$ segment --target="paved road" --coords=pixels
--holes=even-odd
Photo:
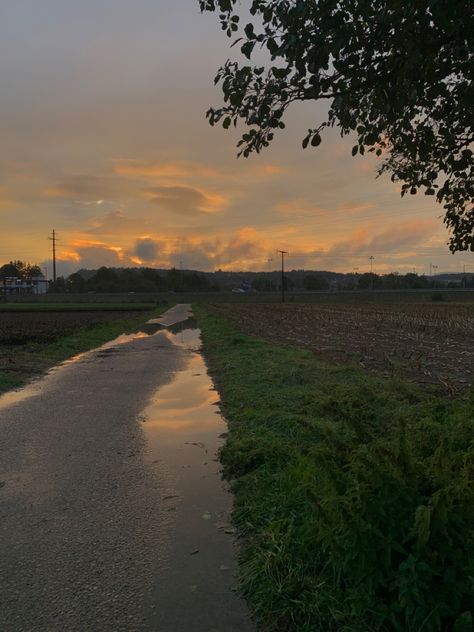
[[[206,451],[206,461],[195,461],[201,441],[187,441],[182,433],[145,432],[144,413],[153,403],[160,417],[160,396],[180,375],[204,375],[189,372],[192,362],[202,362],[200,355],[165,331],[87,353],[48,376],[31,389],[0,399],[0,631],[119,631],[152,630],[170,632],[250,631],[251,627],[243,604],[231,590],[233,575],[224,572],[235,568],[234,543],[213,518],[227,513],[230,501],[217,478],[218,464],[209,479],[198,488],[203,500],[196,510],[209,506],[211,511],[195,518],[190,492],[193,473],[180,478],[179,471],[196,473],[215,462]],[[170,325],[190,316],[189,306],[177,306],[165,314],[164,322]],[[178,446],[190,442],[188,452]],[[158,444],[150,447],[150,437]]]

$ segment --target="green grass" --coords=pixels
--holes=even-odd
[[[241,553],[241,588],[264,631],[433,632],[440,630],[471,631],[474,608],[474,399],[451,401],[421,392],[409,383],[373,379],[358,369],[325,364],[306,351],[271,344],[239,333],[223,320],[207,314],[202,306],[195,309],[203,335],[205,353],[222,397],[224,413],[229,422],[230,436],[221,454],[225,474],[235,494],[234,520],[243,538]]]
[[[138,292],[133,294],[125,293],[81,293],[47,294],[34,297],[28,296],[10,297],[8,305],[20,305],[24,304],[43,305],[49,304],[103,306],[110,304],[120,305],[149,304],[160,305],[168,303],[196,303],[203,304],[219,302],[247,303],[270,302],[281,302],[281,295],[279,291],[269,292],[258,292],[246,294],[233,293],[229,290],[214,292]],[[326,304],[334,305],[374,303],[432,303],[434,294],[442,296],[445,302],[454,303],[474,303],[474,290],[436,289],[410,291],[337,291],[315,292],[291,291],[286,294],[286,302]],[[1,302],[2,297],[0,292],[0,308],[5,304]]]
[[[48,370],[50,367],[75,355],[97,347],[115,338],[123,333],[129,333],[134,331],[149,318],[157,317],[165,308],[158,308],[152,311],[140,312],[135,315],[113,320],[90,328],[85,327],[73,334],[61,336],[53,342],[31,342],[21,345],[0,345],[0,393],[20,387],[33,378]]]
[[[0,304],[0,312],[72,312],[95,311],[144,311],[149,310],[153,307],[148,303],[64,303],[60,302],[56,303],[27,303],[13,302]]]

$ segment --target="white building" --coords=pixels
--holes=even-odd
[[[15,295],[19,295],[32,294],[36,295],[45,294],[47,291],[49,286],[49,282],[42,274],[31,278],[32,279],[22,279],[18,277],[6,277],[0,285],[0,289],[6,296]]]

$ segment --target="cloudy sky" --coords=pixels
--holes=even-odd
[[[371,254],[376,272],[393,271],[427,273],[431,262],[441,271],[474,270],[473,253],[450,254],[446,245],[448,235],[440,218],[443,209],[430,197],[419,195],[401,199],[398,188],[387,178],[375,179],[376,160],[371,156],[351,158],[352,139],[340,139],[337,133],[326,135],[320,148],[303,151],[300,144],[307,130],[320,122],[324,105],[296,106],[287,121],[287,128],[264,154],[246,159],[236,159],[237,132],[210,127],[204,117],[209,105],[220,105],[221,95],[212,82],[219,64],[237,54],[221,31],[215,14],[200,14],[197,0],[17,0],[0,5],[0,136],[0,263],[17,258],[51,267],[49,233],[54,228],[58,233],[59,274],[67,274],[82,267],[145,265],[163,267],[172,265],[200,269],[268,270],[278,267],[276,248],[290,251],[289,267],[343,271],[368,270]]]

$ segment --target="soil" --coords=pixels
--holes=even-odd
[[[239,305],[235,304],[210,305],[210,311],[229,320],[241,331],[273,342],[292,345],[308,349],[323,359],[339,363],[354,364],[384,377],[400,377],[428,387],[440,387],[449,395],[465,391],[474,379],[474,312],[473,306],[462,304],[432,305],[428,304],[327,306],[303,304],[253,304]]]
[[[81,311],[61,312],[41,312],[0,312],[0,345],[20,345],[29,342],[51,342],[62,336],[77,333],[77,331],[86,329],[118,319],[125,319],[138,316],[136,311],[102,311],[85,312]]]

